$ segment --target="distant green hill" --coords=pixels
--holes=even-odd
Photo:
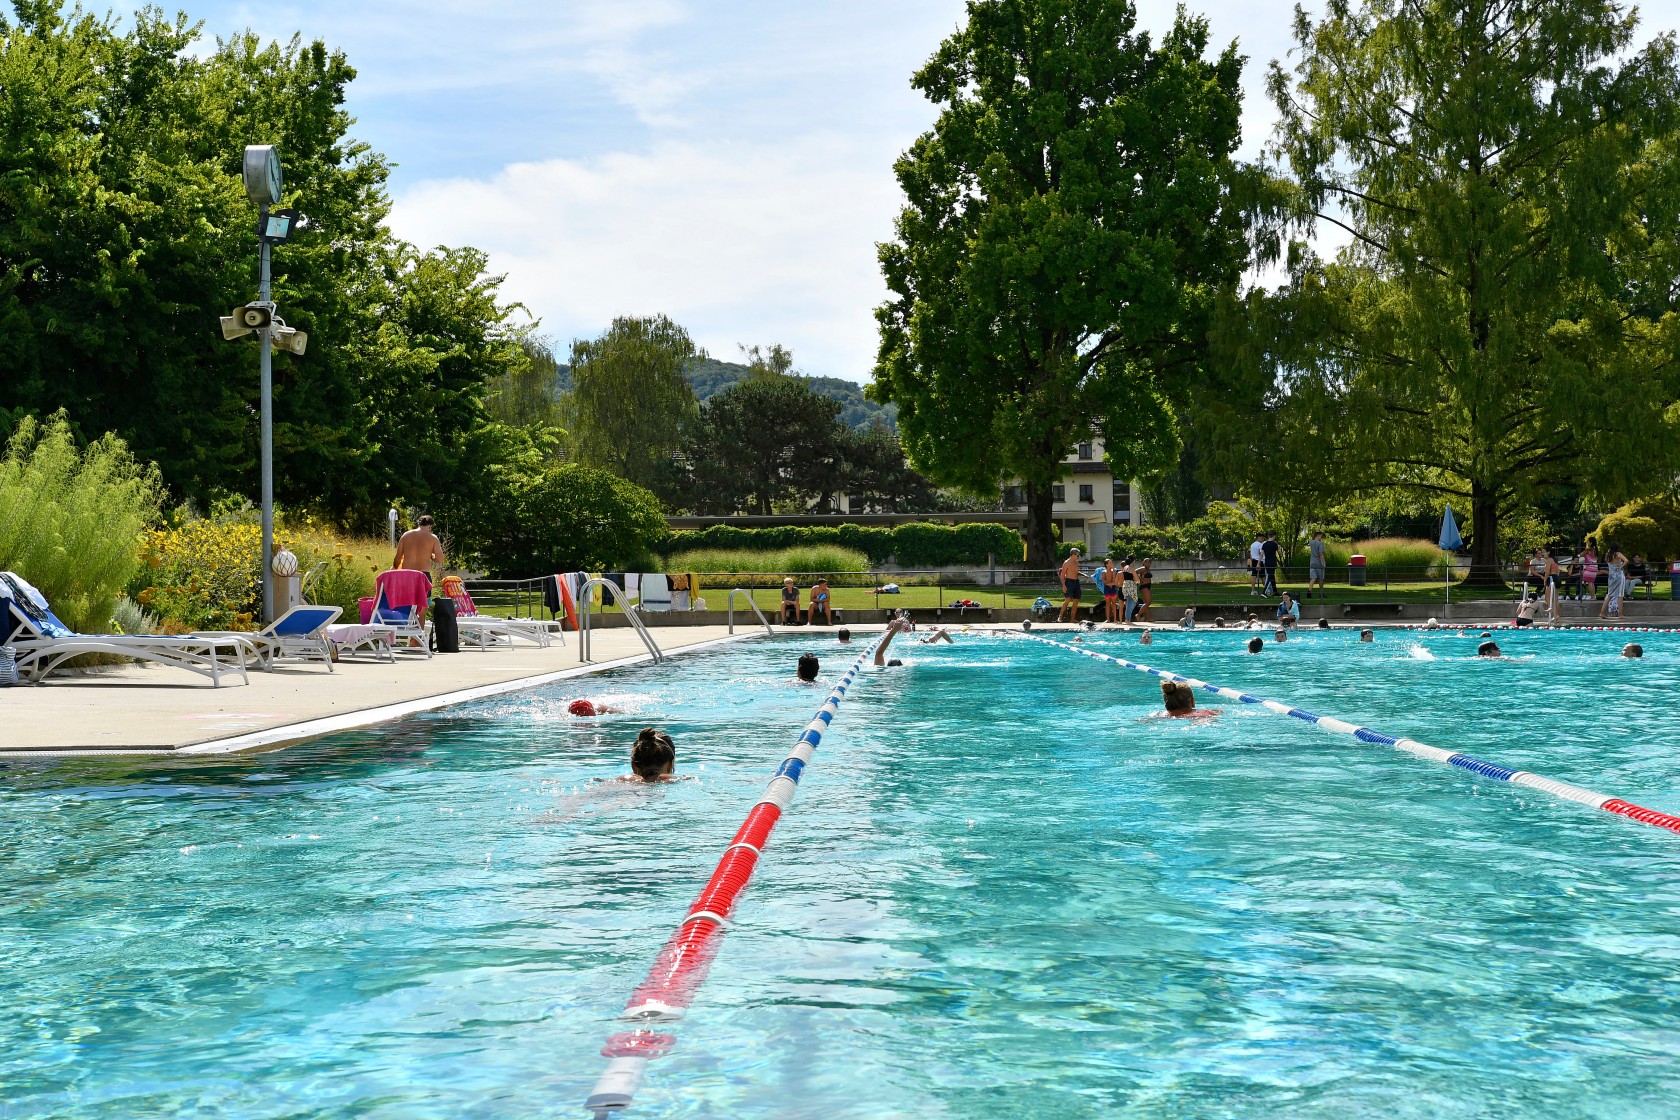
[[[897,405],[893,404],[882,406],[864,398],[862,385],[839,378],[799,376],[817,393],[839,401],[842,405],[840,419],[855,429],[865,429],[879,422],[896,432]],[[747,377],[749,370],[746,365],[707,358],[696,363],[686,374],[697,399],[704,401]],[[558,386],[563,391],[570,390],[570,367],[562,364],[558,368]]]

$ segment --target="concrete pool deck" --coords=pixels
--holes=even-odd
[[[591,634],[591,663],[580,663],[576,634],[545,649],[528,644],[486,651],[463,647],[462,653],[382,662],[362,658],[341,660],[331,674],[321,664],[290,664],[271,672],[250,671],[250,685],[225,677],[221,688],[184,671],[143,664],[52,675],[45,684],[0,689],[0,758],[217,755],[262,750],[332,732],[649,659],[646,649],[630,628],[603,628]],[[673,654],[764,633],[761,627],[738,626],[733,640],[724,626],[659,628],[654,636],[664,653]]]

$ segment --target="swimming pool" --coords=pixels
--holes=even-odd
[[[770,846],[672,1054],[653,1063],[631,1116],[1626,1117],[1664,1114],[1680,1072],[1680,837],[1254,710],[1230,707],[1212,724],[1157,721],[1153,679],[1019,640],[964,637],[956,647],[904,646],[906,665],[855,685]],[[791,684],[793,656],[814,648],[830,677],[850,661],[833,643],[804,637],[713,650],[321,740],[274,755],[212,763],[8,765],[0,802],[7,828],[1,1001],[12,1042],[0,1062],[7,1116],[579,1116],[619,1010],[825,691]],[[1245,634],[1164,633],[1144,652],[1132,636],[1088,636],[1085,644],[1669,810],[1680,810],[1677,638],[1645,634],[1646,661],[1621,661],[1618,634],[1501,633],[1510,661],[1483,662],[1453,633],[1304,634],[1255,658],[1238,652]],[[650,790],[594,783],[623,771],[627,742],[645,721],[671,729],[690,780]],[[630,713],[591,723],[567,717],[567,700],[610,695]]]

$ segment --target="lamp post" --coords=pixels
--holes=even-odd
[[[272,352],[276,346],[301,356],[307,343],[307,334],[290,328],[276,316],[271,296],[271,244],[284,243],[305,220],[293,209],[270,210],[281,199],[282,171],[277,149],[271,145],[249,145],[244,150],[242,183],[249,199],[258,209],[259,265],[258,301],[235,308],[233,315],[221,318],[223,337],[231,339],[255,332],[260,342],[261,513],[262,537],[263,621],[272,621],[275,616],[273,553]]]

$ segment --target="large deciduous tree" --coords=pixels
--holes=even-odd
[[[570,358],[572,382],[568,414],[579,460],[608,470],[641,486],[652,486],[661,478],[663,466],[681,447],[683,427],[696,413],[697,403],[684,371],[698,358],[705,358],[684,329],[662,314],[646,318],[618,317],[599,338],[573,341]]]
[[[1095,430],[1103,435],[1118,476],[1149,477],[1177,461],[1176,423],[1166,398],[1174,374],[1193,372],[1204,349],[1210,293],[1235,281],[1247,253],[1242,220],[1229,190],[1239,129],[1241,59],[1234,46],[1209,59],[1207,24],[1181,12],[1158,46],[1140,30],[1130,0],[970,0],[965,27],[942,44],[912,83],[942,109],[936,124],[895,165],[907,202],[880,260],[892,298],[877,311],[881,336],[874,395],[900,404],[899,428],[913,464],[941,483],[982,491],[1018,476],[1027,492],[1029,559],[1042,567],[1054,562],[1050,491],[1072,446]]]
[[[1227,468],[1260,476],[1271,488],[1298,492],[1406,490],[1469,504],[1474,583],[1498,583],[1500,518],[1552,486],[1571,485],[1600,500],[1621,501],[1680,470],[1680,439],[1672,408],[1680,395],[1675,249],[1677,80],[1673,39],[1636,44],[1634,18],[1611,0],[1331,0],[1321,21],[1296,13],[1299,62],[1292,76],[1274,63],[1270,84],[1282,114],[1274,149],[1293,178],[1288,218],[1350,240],[1330,261],[1294,245],[1289,284],[1275,292],[1251,294],[1231,336],[1225,439],[1217,444]]]

